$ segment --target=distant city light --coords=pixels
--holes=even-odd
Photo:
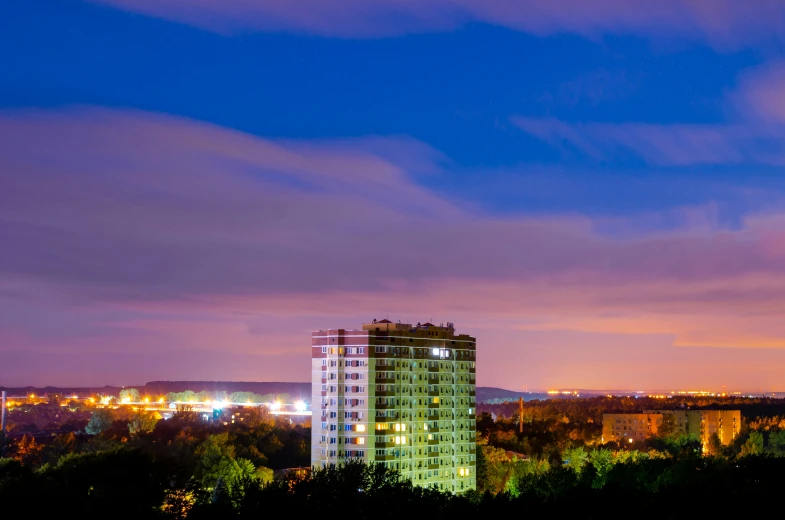
[[[272,410],[276,410],[280,409],[281,405],[281,403],[277,401],[269,403],[269,408]]]
[[[301,401],[297,401],[295,404],[295,409],[298,411],[304,411],[306,410],[306,406],[305,402]]]

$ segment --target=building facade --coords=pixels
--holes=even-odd
[[[639,440],[643,440],[650,436],[655,436],[662,419],[662,415],[651,413],[625,413],[621,414],[603,414],[603,431],[602,442],[633,442]]]
[[[603,431],[602,442],[632,442],[657,435],[664,416],[669,415],[674,416],[676,433],[693,434],[699,438],[704,446],[708,443],[709,438],[716,432],[723,445],[729,445],[739,433],[741,426],[741,414],[739,410],[656,410],[638,413],[603,414]]]
[[[375,320],[358,330],[334,329],[317,331],[312,334],[312,467],[321,467],[354,459],[370,463],[380,463],[397,470],[416,485],[433,486],[445,491],[458,492],[476,488],[476,339],[467,335],[457,335],[453,325],[437,326],[430,323],[414,325]]]

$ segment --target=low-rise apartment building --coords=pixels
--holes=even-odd
[[[603,429],[602,442],[632,442],[657,435],[665,415],[672,415],[675,419],[676,433],[693,434],[697,436],[705,446],[712,434],[716,433],[723,445],[728,445],[738,435],[741,427],[741,414],[739,410],[653,410],[640,413],[615,413],[603,415]]]

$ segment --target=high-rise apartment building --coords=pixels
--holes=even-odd
[[[644,439],[658,434],[664,415],[674,415],[676,433],[682,434],[692,434],[698,437],[705,446],[712,435],[716,433],[722,444],[727,445],[739,434],[741,426],[741,414],[739,410],[655,410],[642,413],[603,414],[603,434],[602,441],[631,442]]]
[[[476,339],[467,335],[457,335],[452,324],[437,326],[429,323],[413,325],[375,319],[358,330],[332,329],[312,333],[312,465],[318,468],[356,458],[368,463],[382,463],[397,470],[416,485],[433,486],[446,491],[461,492],[476,487]]]

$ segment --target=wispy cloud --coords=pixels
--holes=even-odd
[[[752,163],[780,165],[785,164],[785,133],[785,67],[781,64],[770,64],[742,75],[736,89],[728,95],[729,121],[725,123],[701,124],[678,123],[664,124],[633,122],[569,122],[551,118],[535,118],[523,116],[512,116],[510,121],[527,133],[566,152],[577,151],[597,160],[609,162],[632,156],[654,165],[681,166],[696,164],[722,165]]]
[[[412,171],[433,172],[443,167],[444,157],[426,145],[408,139],[379,137],[327,142],[269,140],[199,122],[143,112],[87,109],[49,112],[6,113],[0,117],[0,221],[0,349],[53,354],[138,350],[175,356],[174,351],[237,353],[242,358],[258,347],[258,356],[285,356],[311,328],[342,325],[388,313],[397,317],[450,319],[484,334],[510,333],[487,350],[499,354],[498,361],[488,361],[486,374],[504,370],[505,355],[523,348],[517,332],[563,339],[581,333],[598,356],[611,355],[602,344],[610,333],[639,338],[644,343],[656,337],[662,345],[779,348],[785,335],[780,310],[785,302],[785,221],[781,215],[748,216],[736,230],[718,228],[708,207],[706,216],[694,209],[677,230],[640,233],[613,239],[596,229],[610,224],[582,217],[498,217],[421,187]],[[305,369],[260,368],[259,378],[308,376]],[[304,338],[301,355],[308,355]]]
[[[568,123],[559,120],[514,116],[510,121],[529,134],[557,147],[577,149],[595,159],[605,161],[614,161],[630,155],[640,158],[649,164],[675,166],[695,164],[738,164],[746,162],[773,162],[780,165],[785,160],[785,156],[772,154],[767,141],[775,136],[758,134],[746,126],[738,125],[654,124],[636,123]]]
[[[128,10],[170,19],[222,32],[249,30],[294,31],[330,36],[364,38],[390,36],[413,32],[449,30],[473,22],[487,23],[538,35],[575,33],[592,37],[606,33],[621,33],[670,38],[702,39],[719,49],[733,49],[750,44],[780,40],[785,23],[785,6],[776,0],[761,0],[751,3],[742,3],[732,0],[665,0],[644,3],[621,0],[592,1],[566,0],[555,2],[548,0],[434,0],[426,2],[411,0],[379,0],[372,2],[361,0],[300,0],[295,2],[286,0],[92,0]]]

